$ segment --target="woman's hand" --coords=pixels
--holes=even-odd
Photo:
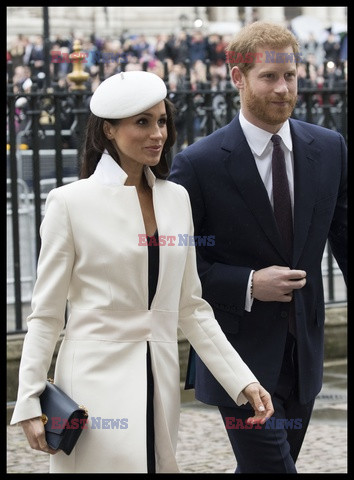
[[[263,424],[272,416],[274,412],[274,408],[272,402],[270,394],[258,383],[255,382],[248,385],[243,391],[243,393],[246,397],[253,408],[255,412],[254,416],[247,419],[247,423],[252,424]]]
[[[59,451],[50,448],[46,441],[45,434],[44,426],[41,417],[35,417],[21,422],[21,425],[26,435],[28,441],[32,449],[39,450],[47,453],[54,454]]]

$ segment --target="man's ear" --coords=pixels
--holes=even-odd
[[[241,90],[243,88],[245,81],[245,77],[243,73],[241,71],[238,66],[234,66],[231,70],[231,77],[232,81],[237,89]]]
[[[103,124],[103,131],[107,139],[112,140],[114,137],[113,130],[112,132],[113,128],[112,124],[105,120]]]

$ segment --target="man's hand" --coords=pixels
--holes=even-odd
[[[303,288],[306,283],[306,272],[302,270],[292,270],[288,267],[280,266],[271,266],[254,272],[253,277],[253,281],[252,294],[255,299],[263,301],[291,302],[293,295],[293,290]]]
[[[25,433],[29,443],[32,449],[39,450],[51,454],[55,454],[59,451],[51,448],[48,445],[45,438],[45,432],[43,423],[40,417],[35,417],[21,422],[21,425]]]
[[[253,408],[255,412],[254,416],[247,419],[247,423],[252,424],[263,424],[272,416],[274,412],[274,408],[272,402],[270,394],[258,383],[255,382],[248,385],[243,391],[244,394]]]

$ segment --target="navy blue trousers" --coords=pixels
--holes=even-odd
[[[236,473],[297,473],[295,463],[299,454],[310,419],[314,404],[314,400],[304,405],[299,403],[297,391],[297,366],[295,361],[296,355],[296,346],[294,338],[289,333],[280,375],[277,387],[272,397],[275,414],[265,425],[249,428],[244,428],[246,419],[254,414],[248,409],[233,407],[219,407],[237,462]]]

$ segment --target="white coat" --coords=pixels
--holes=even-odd
[[[146,234],[136,188],[124,185],[127,175],[109,155],[103,154],[92,177],[52,190],[47,197],[46,213],[41,226],[42,247],[38,263],[38,275],[32,298],[33,313],[28,317],[28,331],[25,338],[20,368],[18,397],[11,423],[42,415],[38,398],[44,387],[55,344],[64,327],[65,308],[67,299],[70,313],[56,364],[55,383],[77,402],[86,406],[89,413],[89,421],[70,457],[60,452],[50,458],[50,471],[55,473],[108,472],[147,472],[146,443],[146,409],[147,387],[146,363],[147,341],[150,345],[154,386],[154,418],[157,473],[179,472],[175,457],[180,411],[180,379],[177,334],[178,326],[216,378],[239,405],[248,402],[241,391],[250,383],[257,380],[226,339],[214,317],[211,307],[201,298],[201,287],[197,272],[194,246],[182,245],[180,239],[193,237],[193,223],[188,194],[182,186],[156,178],[149,168],[145,167],[145,175],[152,190],[155,213],[159,235],[169,239],[164,246],[160,245],[160,261],[157,290],[149,310],[148,308],[148,252],[146,246],[139,245],[139,235]]]

